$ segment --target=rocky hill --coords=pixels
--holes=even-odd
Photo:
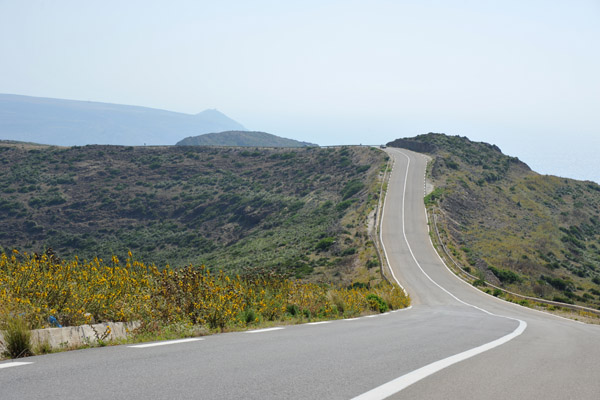
[[[431,176],[437,189],[425,199],[428,204],[439,207],[441,228],[447,235],[448,245],[455,257],[472,273],[488,281],[528,295],[600,308],[600,186],[590,181],[581,181],[537,174],[517,158],[504,155],[496,145],[474,142],[464,137],[431,133],[388,143],[388,145],[426,152],[433,156]]]
[[[210,133],[186,138],[178,142],[177,145],[182,146],[228,146],[251,147],[300,147],[317,146],[317,145],[285,138],[263,132],[249,131],[224,131],[226,132]]]

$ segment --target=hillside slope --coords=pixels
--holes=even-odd
[[[353,279],[358,272],[376,277],[376,268],[366,272],[365,265],[376,266],[373,260],[376,255],[365,232],[365,215],[376,200],[377,180],[386,155],[378,150],[367,148],[240,149],[203,147],[143,147],[93,146],[62,148],[3,142],[0,146],[0,246],[7,250],[13,249],[40,252],[51,246],[60,257],[109,258],[114,254],[125,259],[130,249],[138,259],[149,263],[178,265],[205,263],[211,267],[237,272],[250,268],[267,268],[300,277],[311,276],[316,280]]]
[[[428,153],[434,157],[430,172],[437,189],[426,198],[427,202],[438,207],[441,227],[453,254],[472,274],[478,274],[486,280],[524,294],[553,300],[580,304],[596,308],[600,307],[600,186],[592,182],[539,175],[518,159],[504,155],[498,147],[489,144],[473,142],[463,137],[429,133],[412,138],[393,141],[387,145]]]
[[[298,147],[317,146],[313,144],[285,138],[263,132],[247,131],[223,131],[225,132],[211,133],[186,138],[178,142],[177,145],[182,146],[229,146],[252,147]]]
[[[143,107],[93,102],[56,99],[4,94],[0,94],[0,139],[22,141],[64,146],[95,144],[130,145],[172,145],[183,137],[204,133],[229,130],[245,130],[243,126],[216,110],[209,110],[193,115]]]

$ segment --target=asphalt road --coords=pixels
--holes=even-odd
[[[53,354],[23,359],[30,364],[6,368],[11,362],[0,362],[0,399],[142,398],[147,399],[345,399],[361,396],[365,398],[448,399],[514,398],[523,399],[596,399],[600,397],[600,328],[562,319],[509,304],[475,290],[448,271],[435,252],[429,240],[423,201],[425,157],[408,151],[388,149],[396,161],[388,191],[383,222],[383,239],[394,273],[413,298],[413,308],[373,317],[284,327],[278,330],[221,334],[190,342],[143,348],[117,346]]]

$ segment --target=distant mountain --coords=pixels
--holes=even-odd
[[[4,94],[0,94],[0,139],[12,140],[66,146],[94,144],[133,145],[172,145],[182,137],[217,131],[233,130],[244,131],[245,127],[216,110],[206,110],[198,114],[193,115],[143,107],[93,102],[56,99]]]
[[[186,146],[231,146],[254,147],[301,147],[318,146],[311,143],[297,141],[292,139],[283,138],[278,136],[263,132],[243,131],[224,131],[226,132],[210,133],[186,138],[177,143],[177,145]]]

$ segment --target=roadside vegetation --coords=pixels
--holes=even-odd
[[[16,357],[34,354],[28,335],[28,329],[49,327],[59,324],[66,326],[83,325],[93,322],[139,322],[140,326],[132,334],[131,341],[187,336],[281,324],[360,316],[367,313],[382,312],[406,307],[410,302],[399,287],[389,285],[384,281],[369,287],[365,284],[356,284],[346,287],[338,285],[318,284],[287,278],[271,271],[255,270],[244,276],[227,274],[222,271],[213,272],[204,266],[191,266],[175,269],[168,266],[161,268],[134,260],[131,252],[123,262],[115,256],[106,261],[97,258],[85,263],[76,258],[69,261],[59,260],[51,254],[30,255],[14,251],[10,254],[0,254],[0,329],[4,334],[5,356]]]
[[[487,282],[519,294],[600,309],[600,186],[593,182],[537,174],[517,158],[506,156],[495,145],[473,142],[463,137],[431,133],[413,138],[399,140],[389,144],[429,153],[434,159],[430,168],[430,174],[436,189],[425,198],[425,204],[435,213],[440,233],[453,258],[461,264],[465,271],[480,279],[476,281],[480,286]]]
[[[279,149],[252,148],[91,146],[64,148],[0,141],[0,300],[0,329],[4,337],[4,356],[15,357],[52,351],[47,343],[31,345],[28,333],[31,329],[108,322],[135,322],[137,327],[127,341],[157,340],[307,321],[352,317],[406,307],[410,301],[401,290],[382,279],[376,250],[368,230],[369,217],[379,201],[379,192],[388,157],[377,149],[366,147]],[[106,333],[97,332],[98,344],[104,346]]]

